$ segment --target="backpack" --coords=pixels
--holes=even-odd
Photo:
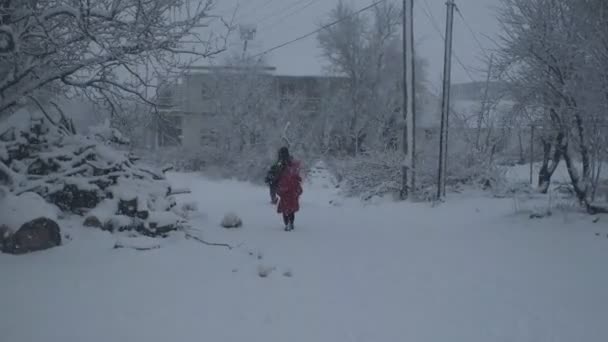
[[[274,163],[276,164],[272,165],[266,176],[265,181],[266,184],[272,186],[276,183],[279,174],[281,170],[281,165],[278,163]]]

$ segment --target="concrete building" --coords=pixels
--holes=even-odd
[[[151,147],[182,146],[188,148],[198,148],[203,145],[213,145],[215,133],[216,100],[213,93],[217,85],[218,78],[226,78],[243,73],[245,69],[231,66],[199,66],[189,68],[176,83],[164,86],[159,92],[158,100],[164,121],[156,125],[147,145]],[[315,115],[319,113],[326,113],[323,106],[345,87],[348,79],[344,77],[326,76],[294,76],[277,74],[275,67],[260,67],[256,71],[256,77],[266,77],[272,89],[271,94],[280,100],[280,105],[288,105],[291,99],[298,97],[298,112],[304,115]],[[439,127],[441,98],[422,88],[417,95],[417,136],[421,143],[436,138]],[[457,108],[465,101],[480,102],[476,99],[471,99],[466,96],[471,91],[467,89],[455,97]]]
[[[165,85],[159,92],[158,101],[164,122],[160,123],[155,127],[156,133],[151,145],[157,147],[174,146],[178,145],[195,148],[204,143],[206,139],[213,139],[214,132],[213,121],[216,105],[213,92],[217,84],[218,77],[228,79],[232,75],[243,72],[242,68],[226,66],[216,67],[200,66],[189,68],[177,83]],[[271,86],[271,95],[280,98],[280,106],[286,105],[294,97],[299,98],[297,111],[314,115],[322,110],[324,96],[331,96],[332,92],[336,91],[344,84],[345,78],[326,76],[292,76],[275,74],[275,67],[261,67],[256,71],[256,77],[267,77],[268,82]]]

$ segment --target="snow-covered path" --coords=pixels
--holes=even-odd
[[[608,340],[608,271],[608,228],[606,216],[594,224],[589,217],[570,214],[537,221],[514,215],[512,201],[462,196],[434,209],[425,204],[385,203],[365,206],[353,201],[341,201],[340,206],[328,203],[336,197],[327,189],[307,186],[295,232],[282,232],[280,218],[272,211],[266,189],[238,182],[212,182],[189,174],[173,178],[174,184],[194,189],[183,201],[196,201],[204,215],[194,220],[206,240],[240,246],[231,251],[173,238],[160,249],[147,252],[112,250],[113,237],[96,231],[78,235],[72,243],[57,249],[21,257],[0,255],[0,335],[3,341],[251,341],[332,341],[535,341],[579,341],[602,342]],[[218,224],[226,211],[236,211],[246,224],[239,230],[220,229]],[[258,267],[275,269],[267,278],[257,277]]]

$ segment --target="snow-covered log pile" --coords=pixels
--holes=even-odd
[[[129,142],[119,132],[111,128],[109,123],[91,130],[91,134],[87,136],[77,134],[66,124],[51,124],[45,119],[33,119],[26,124],[0,127],[0,184],[5,183],[5,201],[35,194],[59,209],[59,216],[76,215],[83,216],[83,224],[114,232],[121,231],[132,231],[148,236],[164,236],[171,231],[176,230],[184,223],[171,192],[171,187],[161,172],[140,165],[135,157],[115,146]],[[13,231],[19,230],[19,222],[10,222],[9,228]],[[0,225],[8,226],[7,218],[0,216]],[[46,216],[35,212],[29,216]]]

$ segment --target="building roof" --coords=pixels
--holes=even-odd
[[[319,78],[335,80],[343,80],[348,78],[345,76],[332,75],[322,74],[299,74],[281,73],[277,73],[277,68],[273,66],[258,66],[256,68],[265,73],[272,74],[274,77],[284,79],[319,79]],[[191,73],[200,74],[205,74],[214,71],[236,72],[240,70],[243,70],[250,67],[227,65],[218,65],[214,66],[210,65],[194,65],[181,68],[184,70],[191,71]]]
[[[196,71],[202,73],[207,73],[213,71],[236,71],[243,70],[250,67],[233,66],[227,65],[223,65],[221,66],[192,66],[184,67],[183,70]],[[276,67],[268,66],[259,66],[255,68],[265,72],[272,72],[276,71]]]

